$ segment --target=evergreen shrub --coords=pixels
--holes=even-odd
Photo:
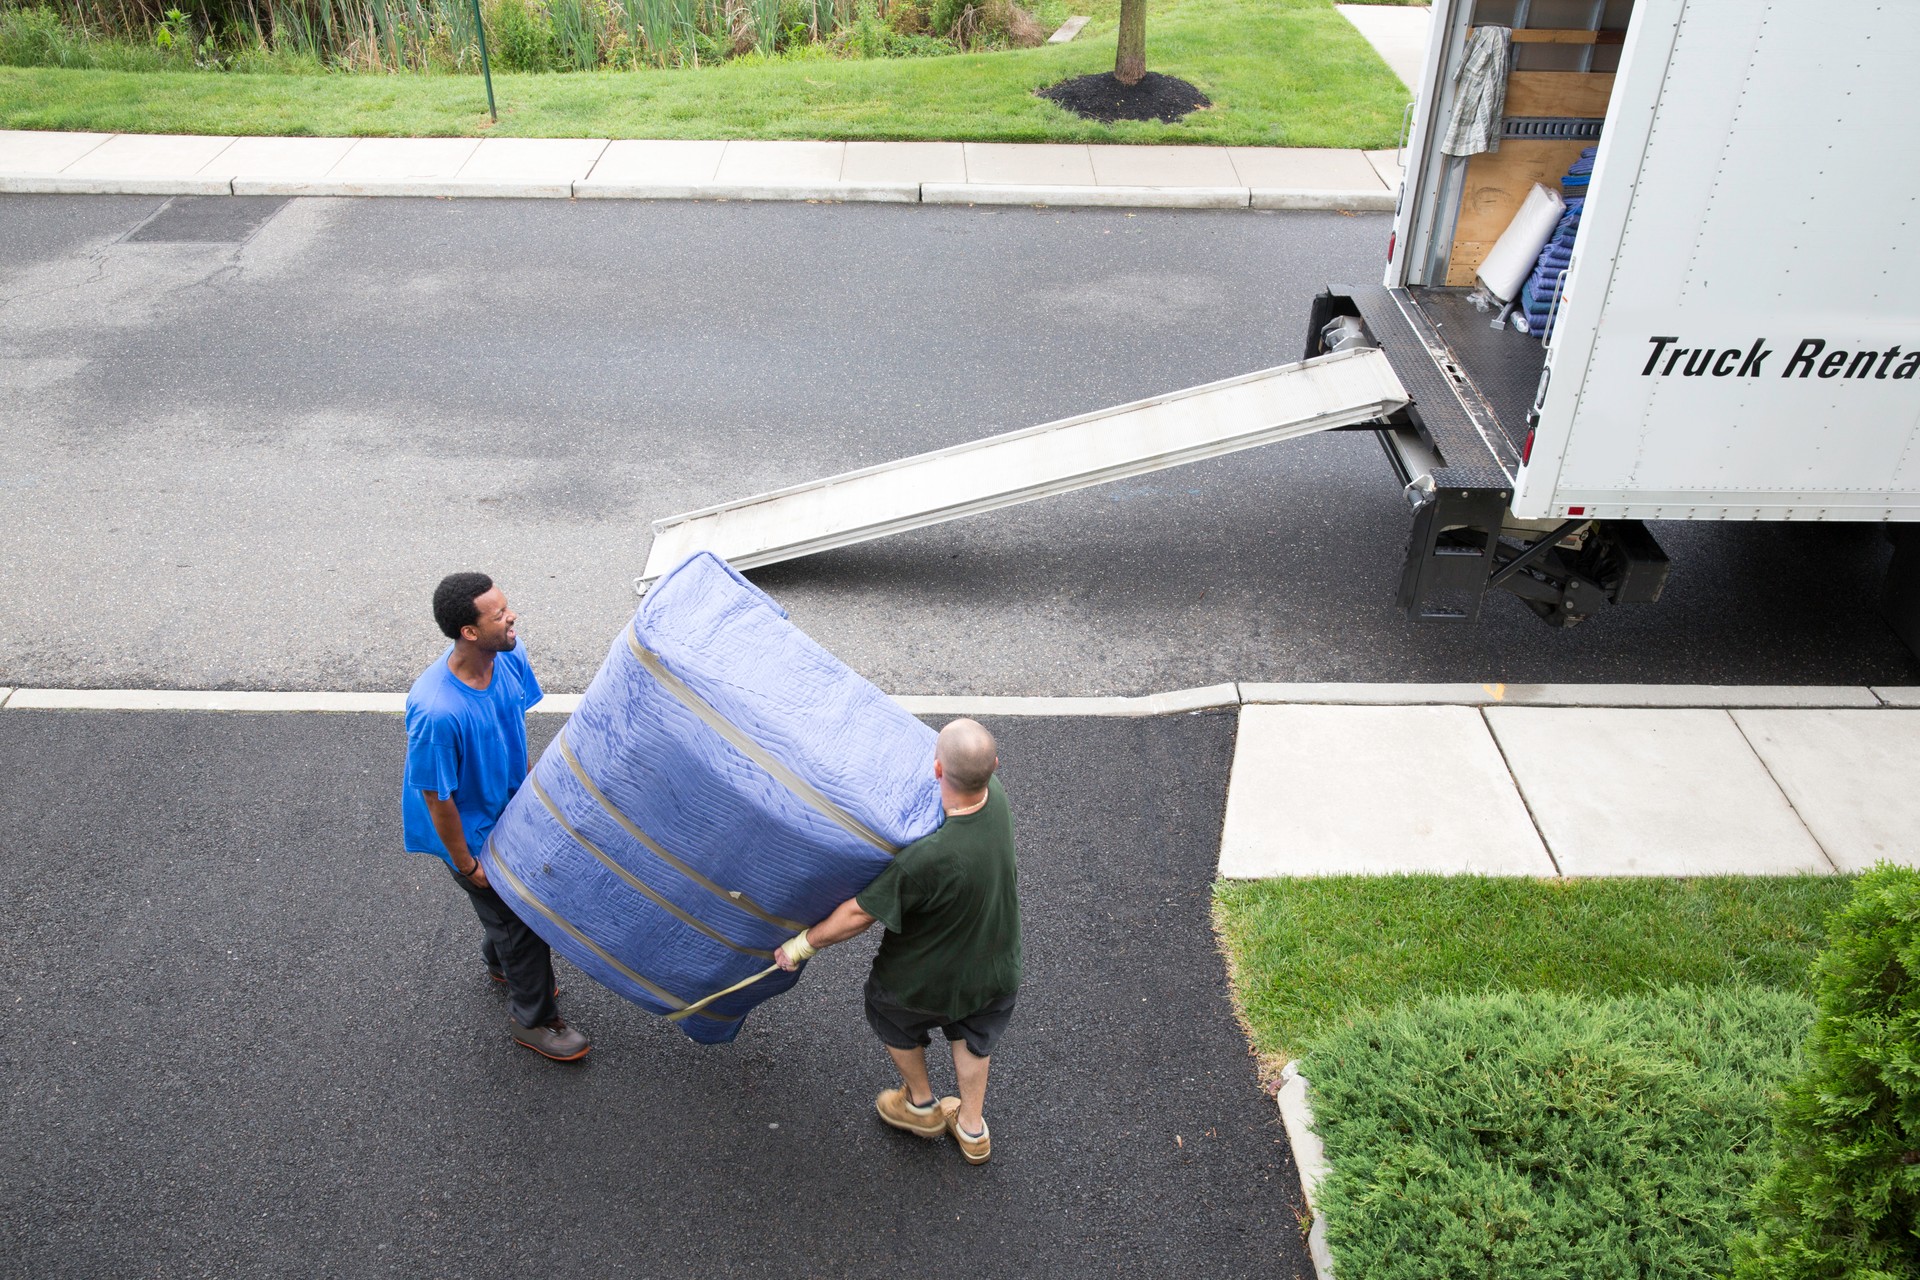
[[[1859,879],[1854,898],[1829,924],[1828,945],[1816,965],[1817,1017],[1807,1045],[1805,1071],[1788,1086],[1776,1119],[1777,1165],[1754,1197],[1756,1231],[1737,1243],[1737,1280],[1908,1280],[1920,1277],[1920,871],[1884,865]]]
[[[1322,1037],[1302,1059],[1316,1120],[1331,1168],[1318,1199],[1340,1280],[1608,1280],[1725,1275],[1731,1238],[1748,1225],[1750,1191],[1770,1166],[1770,1099],[1792,1077],[1813,1006],[1798,993],[1726,985],[1606,999],[1533,993],[1441,997],[1359,1017]]]

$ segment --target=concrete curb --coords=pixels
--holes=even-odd
[[[1255,188],[1250,190],[1250,206],[1255,209],[1372,212],[1393,212],[1397,204],[1397,192],[1390,191],[1270,189]]]
[[[377,180],[344,181],[315,179],[270,179],[237,178],[232,181],[232,194],[242,196],[416,197],[437,198],[527,198],[570,199],[573,193],[573,183],[564,180],[548,183],[524,183],[450,179],[433,181]]]
[[[586,199],[707,200],[917,203],[921,198],[919,184],[906,183],[744,184],[705,183],[674,185],[583,179],[571,184],[574,197]]]
[[[0,708],[31,710],[196,711],[273,713],[283,712],[364,713],[398,714],[405,711],[406,693],[315,691],[221,691],[0,689]],[[549,694],[531,710],[533,714],[571,714],[582,700],[579,694]]]
[[[1743,709],[1803,708],[1810,709],[1874,708],[1881,706],[1920,706],[1920,689],[1884,690],[1851,686],[1749,686],[1514,684],[1412,684],[1260,683],[1244,682],[1239,686],[1244,703],[1393,706],[1426,705]],[[1892,699],[1903,695],[1913,699],[1903,703]]]
[[[1108,208],[1245,209],[1308,211],[1391,212],[1396,204],[1395,192],[1331,191],[1229,187],[1164,187],[963,183],[665,184],[586,179],[535,182],[447,179],[422,180],[87,176],[0,173],[0,194],[209,195],[376,198],[504,198],[715,201],[781,201]]]
[[[402,712],[405,706],[405,693],[230,691],[104,690],[25,689],[16,689],[3,705],[6,710],[212,711],[231,712]]]
[[[1318,1208],[1317,1193],[1329,1170],[1322,1140],[1314,1130],[1311,1107],[1307,1097],[1307,1080],[1299,1071],[1297,1062],[1288,1062],[1282,1073],[1282,1084],[1276,1099],[1302,1186],[1303,1194],[1311,1219],[1307,1240],[1308,1248],[1318,1280],[1332,1280],[1333,1267],[1324,1218]]]
[[[1126,207],[1236,209],[1249,207],[1249,189],[1234,187],[1138,187],[1079,185],[1027,185],[964,183],[921,183],[920,202],[928,204],[1042,205],[1062,207]]]
[[[233,195],[231,180],[223,178],[204,178],[191,176],[141,177],[39,175],[31,174],[0,174],[0,193],[13,194],[148,195]]]

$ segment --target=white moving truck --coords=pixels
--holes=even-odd
[[[1490,589],[1512,592],[1544,619],[1566,627],[1614,604],[1657,600],[1669,567],[1646,521],[1875,521],[1903,534],[1920,520],[1920,185],[1910,86],[1920,82],[1920,0],[1436,0],[1383,283],[1314,299],[1304,361],[659,520],[641,589],[684,555],[704,547],[746,568],[1323,430],[1377,431],[1414,513],[1398,603],[1416,621],[1473,621]],[[1493,324],[1472,302],[1474,278],[1537,183],[1554,189],[1585,148],[1598,146],[1570,264],[1553,282],[1557,305],[1541,338]],[[1469,156],[1443,154],[1441,143],[1466,94],[1459,71],[1479,26],[1507,32],[1497,148]],[[1886,611],[1908,646],[1920,653],[1920,542],[1897,538]]]
[[[1642,522],[1679,520],[1912,521],[1920,518],[1920,189],[1913,83],[1920,60],[1920,3],[1885,0],[1438,0],[1404,154],[1406,169],[1382,286],[1317,299],[1306,353],[1378,344],[1413,400],[1380,436],[1415,508],[1414,530],[1399,603],[1419,620],[1472,620],[1489,586],[1515,591],[1546,619],[1568,626],[1612,601],[1651,601],[1663,585],[1667,563]],[[1475,273],[1536,182],[1554,188],[1584,147],[1598,146],[1578,233],[1546,341],[1492,323],[1468,301]],[[1442,154],[1442,140],[1465,91],[1457,78],[1472,32],[1482,24],[1512,31],[1499,149],[1465,157]],[[1911,647],[1920,633],[1920,548],[1896,551],[1888,612]]]

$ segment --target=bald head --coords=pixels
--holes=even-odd
[[[936,759],[948,784],[963,795],[977,793],[986,787],[997,767],[997,744],[987,729],[974,720],[963,718],[949,722],[939,733],[936,748]]]

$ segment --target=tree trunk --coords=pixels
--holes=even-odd
[[[1145,55],[1145,32],[1146,0],[1121,0],[1117,54],[1114,75],[1121,84],[1130,86],[1138,83],[1146,74]]]

